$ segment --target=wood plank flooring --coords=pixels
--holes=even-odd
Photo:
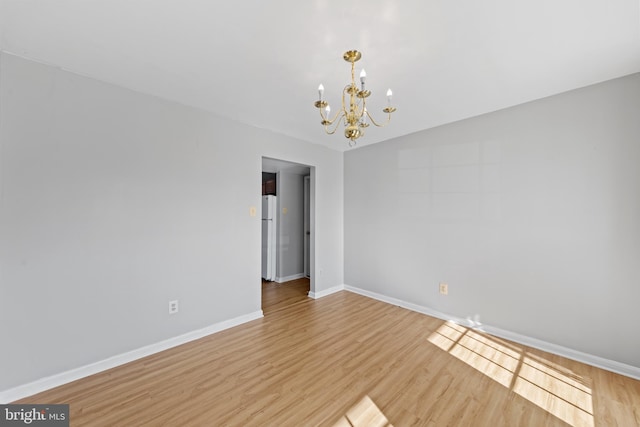
[[[334,425],[455,426],[532,426],[561,427],[640,426],[640,381],[635,380],[496,338],[453,324],[348,292],[344,291],[316,300],[308,299],[270,312],[263,318],[104,372],[23,400],[30,403],[69,403],[72,426],[330,426]]]
[[[281,283],[273,282],[262,280],[262,309],[264,314],[270,313],[308,299],[308,293],[310,289],[310,278],[303,278]]]

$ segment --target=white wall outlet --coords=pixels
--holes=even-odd
[[[169,314],[174,314],[178,313],[179,309],[178,300],[172,300],[174,301],[169,301]]]
[[[439,284],[439,293],[443,295],[448,295],[448,284],[443,282],[442,282],[440,283]]]

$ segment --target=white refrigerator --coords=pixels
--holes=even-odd
[[[270,195],[262,196],[262,276],[265,280],[274,281],[276,277],[276,204],[276,196]]]

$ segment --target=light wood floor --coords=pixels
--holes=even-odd
[[[262,280],[262,310],[265,315],[269,313],[273,312],[308,299],[308,293],[310,289],[310,278],[302,278],[282,283],[271,282]]]
[[[23,400],[32,403],[71,403],[71,425],[122,426],[160,425],[175,426],[300,426],[332,425],[457,426],[532,426],[559,427],[640,426],[640,381],[635,380],[502,340],[433,318],[348,292],[344,291],[316,300],[308,299],[268,313],[265,317]]]

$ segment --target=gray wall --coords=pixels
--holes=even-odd
[[[285,281],[292,276],[303,276],[304,270],[304,176],[280,171],[277,180],[278,192],[278,238],[277,279]]]
[[[343,284],[343,166],[342,153],[230,121],[194,109],[0,53],[0,334],[4,343],[0,355],[0,391],[260,310],[260,216],[250,217],[250,206],[260,211],[262,156],[315,166],[316,245],[314,267],[321,270],[312,283],[317,292]],[[180,314],[168,315],[168,300],[180,300]]]
[[[476,318],[482,323],[640,368],[640,341],[638,337],[640,289],[640,73],[356,150],[345,154],[345,284],[430,308],[462,318]],[[449,282],[449,296],[438,294],[438,282]]]

